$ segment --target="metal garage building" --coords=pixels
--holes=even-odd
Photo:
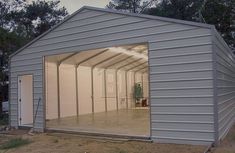
[[[88,7],[83,7],[46,33],[40,36],[12,55],[10,61],[10,123],[11,127],[29,126],[38,131],[51,130],[71,131],[89,133],[125,136],[139,138],[146,138],[159,142],[193,144],[207,144],[216,143],[225,136],[234,122],[235,112],[235,63],[233,53],[212,25],[203,24],[145,15],[122,13],[111,10]],[[138,88],[141,92],[140,97],[134,97]]]

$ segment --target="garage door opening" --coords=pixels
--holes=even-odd
[[[105,134],[150,137],[150,131],[149,89],[148,72],[148,48],[146,43],[139,44],[135,44],[90,50],[79,52],[64,54],[49,56],[45,57],[45,78],[46,118],[46,128],[54,130],[70,131]]]

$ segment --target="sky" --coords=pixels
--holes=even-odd
[[[87,6],[91,6],[103,8],[108,4],[110,0],[60,0],[60,4],[61,6],[65,6],[65,7],[68,11],[71,14],[80,8],[85,5]],[[31,1],[33,0],[28,0]],[[48,1],[50,0],[46,0]]]
[[[85,5],[90,6],[98,7],[103,8],[108,4],[110,0],[59,0],[62,2],[60,2],[63,7],[64,5],[70,14],[77,10],[83,6]]]

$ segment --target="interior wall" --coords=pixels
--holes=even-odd
[[[104,112],[105,110],[105,102],[104,85],[104,69],[94,69],[93,73],[94,75],[94,112]]]
[[[107,110],[109,111],[113,110],[117,110],[116,94],[116,81],[115,70],[109,69],[106,72],[106,80],[107,84],[106,88],[107,92]],[[120,101],[119,99],[119,103],[118,106],[120,110]],[[118,97],[120,98],[120,94]],[[119,85],[119,82],[118,83]]]
[[[126,93],[125,78],[125,72],[123,71],[118,71],[118,75],[117,73],[118,79],[117,77],[118,83],[118,100],[119,104],[118,105],[118,109],[122,109],[126,108]]]
[[[60,69],[60,107],[61,117],[75,116],[77,111],[76,108],[76,96],[75,73],[75,69],[73,65],[61,64]],[[57,77],[57,67],[55,63],[46,62],[46,119],[54,119],[58,117]],[[92,113],[91,83],[91,67],[79,66],[77,70],[78,72],[78,79],[77,77],[78,85],[79,115],[87,114]],[[94,78],[93,82],[94,84],[94,112],[104,112],[105,110],[104,72],[104,69],[95,68],[93,72]],[[117,109],[116,96],[116,82],[115,71],[117,70],[108,69],[106,72],[107,107],[107,111],[115,110]],[[118,71],[118,79],[117,77],[118,91],[119,109],[126,109],[126,88],[125,71]],[[128,72],[127,77],[128,89],[127,87],[128,95],[128,108],[132,108],[136,106],[135,105],[133,97],[134,87],[134,72]],[[146,73],[144,76],[144,97],[148,97],[148,84],[147,79],[148,77]],[[142,74],[136,73],[136,82],[142,82],[141,75]]]
[[[133,99],[134,95],[133,97],[134,89],[134,73],[132,72],[128,72],[127,78],[128,82],[127,80],[128,84],[128,89],[127,87],[128,95],[128,104],[129,108],[131,108],[135,107],[134,98]]]
[[[46,119],[53,119],[58,118],[58,103],[57,86],[57,68],[56,63],[46,62],[45,63],[45,67],[46,67],[45,71],[45,75],[46,89],[45,87],[46,93]]]
[[[74,65],[62,64],[61,63],[60,70],[60,91],[60,116],[62,117],[75,116],[76,114],[76,94],[75,77],[75,69]]]
[[[79,111],[79,115],[92,113],[92,107],[91,90],[91,68],[89,67],[79,66],[78,71],[78,87]]]
[[[149,88],[148,87],[148,75],[147,73],[141,74],[143,73],[136,73],[135,75],[135,79],[134,78],[134,72],[131,72],[129,73],[130,77],[129,79],[131,79],[130,82],[131,82],[129,86],[129,92],[128,90],[129,99],[131,99],[130,101],[132,102],[132,106],[135,107],[135,102],[133,96],[134,98],[134,86],[135,84],[136,83],[140,83],[142,87],[143,84],[143,97],[148,99],[149,96],[148,95]],[[143,79],[142,81],[142,77],[143,75]],[[135,82],[135,83],[134,84],[134,80]],[[148,103],[148,100],[147,101]]]
[[[144,98],[147,98],[148,100],[149,96],[149,83],[148,79],[149,81],[148,77],[148,73],[144,73],[143,76],[143,92],[144,90],[143,94]]]

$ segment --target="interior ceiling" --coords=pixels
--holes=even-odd
[[[134,71],[147,71],[148,69],[148,48],[146,43],[144,44],[137,44],[106,48],[100,49],[90,50],[74,53],[69,53],[50,56],[46,56],[46,61],[49,62],[65,64],[75,65],[79,64],[82,66],[94,67],[99,68],[118,69]]]

